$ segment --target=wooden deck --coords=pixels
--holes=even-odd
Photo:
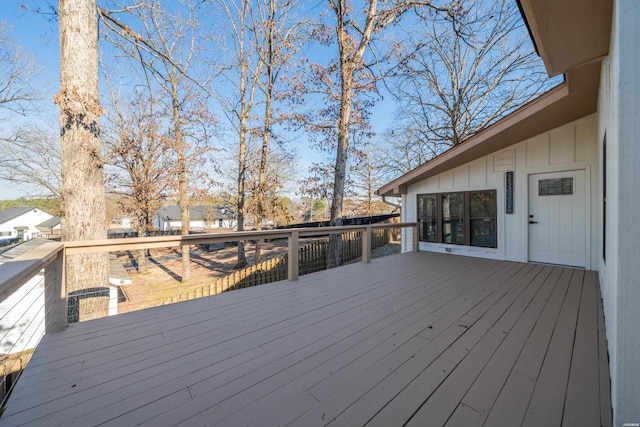
[[[421,252],[393,256],[303,276],[296,282],[279,282],[192,301],[72,325],[65,331],[44,337],[12,397],[0,425],[142,425],[157,426],[173,425],[418,426],[555,426],[566,425],[589,426],[611,425],[609,376],[602,311],[596,273],[575,269],[486,260]]]

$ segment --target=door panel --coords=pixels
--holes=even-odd
[[[586,207],[585,174],[584,170],[529,175],[529,261],[582,267],[586,266]]]

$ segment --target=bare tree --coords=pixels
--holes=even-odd
[[[24,187],[25,183],[29,190],[39,195],[60,195],[59,170],[59,149],[54,147],[59,144],[42,128],[34,124],[17,126],[12,128],[7,126],[9,121],[2,120],[0,127],[0,148],[4,154],[0,158],[0,180],[6,180],[10,185]],[[38,68],[34,59],[23,51],[9,35],[9,24],[0,21],[0,110],[5,117],[17,114],[25,115],[36,110],[37,102],[43,98],[41,84],[38,80]],[[51,163],[46,156],[41,157],[43,153],[53,154]],[[34,158],[45,162],[40,165],[30,161]],[[55,177],[47,170],[51,165],[55,170]],[[44,184],[43,189],[38,187]]]
[[[237,224],[237,231],[243,231],[246,212],[245,206],[247,193],[247,157],[249,153],[249,138],[255,134],[255,127],[251,124],[252,113],[256,106],[256,95],[264,63],[257,53],[256,42],[254,37],[255,33],[250,30],[255,27],[251,0],[226,0],[219,2],[219,6],[226,20],[229,32],[229,62],[225,64],[221,76],[231,89],[217,94],[222,106],[223,110],[237,137],[237,152],[236,156],[237,172],[236,186],[237,192],[236,206]],[[247,264],[244,242],[238,242],[238,256],[235,268],[244,268]]]
[[[354,157],[351,169],[352,181],[352,186],[354,190],[354,200],[358,202],[356,207],[357,213],[371,216],[379,210],[375,208],[381,200],[374,192],[384,183],[384,175],[383,162],[379,145],[369,140],[359,149]]]
[[[34,80],[37,76],[39,71],[34,58],[28,55],[9,37],[8,24],[0,21],[0,109],[9,110],[23,115],[33,109],[35,100],[42,99],[42,95],[39,91],[40,84]]]
[[[60,92],[54,97],[60,111],[60,123],[62,199],[65,220],[63,224],[62,237],[64,241],[80,241],[106,238],[105,198],[103,164],[100,142],[100,127],[99,118],[102,112],[99,100],[98,86],[97,21],[95,0],[59,0],[58,7],[60,51]],[[71,320],[83,320],[108,315],[108,254],[77,255],[67,257],[66,270],[66,284],[69,297],[68,303]]]
[[[265,169],[261,170],[260,165],[262,161],[262,146],[260,145],[250,151],[247,160],[247,180],[248,184],[247,189],[249,195],[246,206],[246,213],[254,218],[257,229],[261,229],[261,222],[265,219],[287,216],[283,210],[281,193],[293,179],[294,169],[292,165],[295,157],[286,150],[270,150]],[[262,187],[260,190],[260,177],[262,173]],[[255,248],[259,248],[258,241]]]
[[[364,56],[367,52],[371,52],[376,38],[380,36],[383,29],[397,21],[406,12],[418,6],[427,7],[433,10],[449,12],[449,9],[436,7],[431,2],[407,1],[389,1],[367,0],[364,5],[356,5],[351,0],[328,0],[329,6],[335,19],[335,25],[332,30],[334,39],[339,51],[337,67],[339,78],[339,113],[337,123],[337,138],[332,199],[330,214],[332,225],[339,225],[344,197],[349,148],[350,144],[349,139],[352,122],[352,109],[356,93],[360,91],[375,91],[376,76],[373,72],[374,67],[380,64],[380,58],[373,54],[369,57]],[[340,239],[332,239],[328,267],[340,265]]]
[[[281,121],[274,109],[274,98],[279,97],[276,87],[280,81],[280,74],[303,44],[305,39],[298,30],[300,22],[293,23],[290,15],[297,5],[297,1],[287,0],[257,0],[257,7],[258,19],[254,20],[252,31],[255,35],[257,52],[263,65],[264,76],[259,82],[259,86],[264,96],[264,113],[261,133],[262,139],[258,169],[258,180],[253,195],[256,200],[256,229],[261,230],[266,211],[265,200],[268,192],[272,192],[274,186],[268,182],[267,171],[270,159],[270,139],[274,137],[273,127],[274,123]],[[255,248],[255,263],[260,262],[260,242],[257,240]]]
[[[3,154],[0,164],[0,180],[6,181],[11,185],[25,189],[34,197],[60,197],[62,185],[60,170],[60,143],[55,131],[47,128],[43,125],[27,124],[15,127],[8,136],[0,137],[0,150]]]
[[[203,84],[190,74],[190,68],[197,50],[196,40],[198,23],[196,16],[197,5],[185,2],[179,2],[186,12],[186,17],[171,15],[163,9],[159,0],[148,0],[140,3],[133,7],[123,7],[119,10],[110,12],[100,8],[100,14],[106,26],[111,29],[110,38],[116,46],[140,63],[146,72],[151,74],[162,91],[168,96],[172,120],[173,148],[176,156],[175,171],[178,183],[178,201],[181,213],[181,235],[188,235],[190,226],[189,209],[189,168],[192,162],[202,151],[195,149],[190,143],[200,142],[209,138],[206,132],[201,140],[187,139],[186,127],[194,121],[194,115],[198,116],[196,120],[212,120],[202,101],[193,103],[195,88],[201,88]],[[190,257],[189,246],[185,245],[182,249],[182,280],[188,280],[190,276]],[[133,18],[135,22],[129,25],[115,17],[116,13],[124,13],[128,19]],[[187,114],[189,102],[195,105]]]
[[[145,90],[138,90],[131,101],[125,102],[119,93],[112,92],[113,107],[107,116],[108,122],[105,126],[104,141],[107,162],[111,165],[107,174],[107,181],[113,192],[121,196],[119,200],[123,211],[133,216],[139,236],[144,236],[152,227],[152,220],[162,203],[163,199],[171,185],[173,159],[171,155],[172,139],[167,133],[164,125],[165,117],[170,116],[166,107]],[[146,267],[145,249],[138,252],[138,271],[143,272]]]
[[[427,160],[464,141],[497,120],[535,97],[550,86],[543,68],[532,47],[515,2],[504,0],[481,1],[471,0],[464,3],[465,11],[454,20],[438,15],[421,18],[406,30],[411,42],[398,47],[396,53],[400,68],[394,86],[400,104],[397,125],[393,132],[399,151],[411,152],[410,156]],[[407,170],[397,170],[401,174]]]

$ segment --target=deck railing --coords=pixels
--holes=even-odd
[[[261,231],[235,232],[220,234],[204,234],[180,236],[170,236],[116,239],[58,243],[54,242],[47,243],[0,266],[0,303],[30,279],[44,270],[45,300],[45,334],[66,329],[67,323],[67,296],[64,271],[65,261],[67,257],[79,254],[145,250],[155,248],[179,247],[184,245],[221,244],[232,242],[245,241],[287,239],[287,280],[296,281],[300,273],[298,263],[300,242],[301,238],[309,238],[337,233],[361,232],[361,261],[367,264],[371,261],[373,230],[384,229],[402,229],[404,251],[417,251],[418,246],[417,223],[397,223],[354,226],[307,228]]]
[[[250,266],[217,280],[199,277],[206,285],[192,286],[184,292],[182,280],[175,280],[178,284],[170,298],[156,300],[133,309],[150,307],[212,295],[230,290],[286,279],[296,281],[300,274],[307,274],[327,268],[322,258],[329,250],[330,235],[338,236],[343,245],[341,254],[343,262],[371,262],[373,249],[388,244],[392,239],[396,247],[401,239],[403,251],[418,251],[418,231],[416,222],[384,224],[275,230],[252,232],[233,232],[221,234],[206,234],[115,239],[75,242],[47,242],[0,265],[0,304],[16,293],[5,305],[13,305],[13,299],[26,299],[21,296],[27,284],[38,293],[29,309],[31,317],[33,309],[38,312],[30,321],[31,326],[27,329],[22,321],[14,325],[5,324],[10,313],[0,313],[0,333],[5,333],[4,338],[20,334],[20,345],[12,345],[9,350],[3,350],[0,355],[0,413],[10,393],[43,333],[48,334],[66,329],[73,309],[68,308],[76,304],[80,307],[82,298],[90,298],[95,290],[68,292],[65,283],[65,265],[69,257],[81,254],[96,253],[125,253],[134,254],[159,248],[178,248],[186,245],[210,248],[237,242],[252,242],[255,248],[257,242],[269,242],[282,253],[272,252],[261,262],[255,262]],[[112,274],[119,271],[128,275],[121,262],[113,256],[110,260]],[[21,311],[19,304],[9,310]],[[166,265],[159,264],[160,269],[166,269]],[[148,257],[156,263],[158,258]]]

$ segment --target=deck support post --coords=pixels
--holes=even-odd
[[[416,224],[412,226],[412,252],[417,252],[419,251],[419,247],[418,224]]]
[[[299,270],[298,248],[299,232],[296,230],[292,231],[288,239],[288,281],[294,281],[298,280]]]
[[[362,232],[362,263],[371,263],[372,239],[372,228],[370,225],[365,227],[365,228]]]
[[[44,283],[45,289],[45,334],[48,334],[65,330],[67,326],[67,304],[64,267],[65,263],[65,250],[61,249],[57,254],[55,259],[49,265],[45,267]]]

